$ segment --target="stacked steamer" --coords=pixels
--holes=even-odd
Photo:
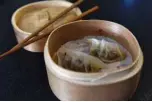
[[[13,14],[12,19],[12,23],[18,42],[19,43],[27,37],[34,32],[39,29],[54,18],[63,11],[72,5],[73,4],[67,1],[59,0],[53,0],[51,1],[43,1],[32,3],[31,3],[20,8]],[[65,23],[66,23],[72,19],[80,15],[81,13],[80,9],[78,8],[76,8],[74,9],[63,17],[58,20],[48,27],[47,29],[53,29]],[[44,38],[40,40],[29,45],[25,47],[24,48],[29,51],[36,52],[43,52],[45,43],[47,39],[48,38]],[[40,32],[43,33],[43,32],[44,31]]]
[[[47,41],[45,46],[44,55],[47,71],[50,86],[54,94],[61,100],[67,100],[71,101],[76,100],[87,100],[91,101],[110,100],[128,100],[132,96],[135,91],[138,84],[141,69],[143,62],[143,56],[139,45],[136,39],[132,33],[126,28],[116,23],[108,21],[100,20],[84,20],[82,21],[78,21],[60,26],[52,32]]]

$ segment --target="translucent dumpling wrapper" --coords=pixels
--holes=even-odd
[[[35,31],[43,26],[53,18],[51,17],[49,11],[48,13],[47,9],[43,9],[41,10],[35,10],[28,13],[24,15],[23,16],[18,23],[19,27],[24,31],[31,33],[35,32]]]
[[[70,41],[66,43],[60,47],[56,54],[58,60],[57,63],[64,68],[78,72],[103,72],[103,75],[108,75],[109,73],[118,72],[122,70],[125,70],[125,68],[121,68],[121,67],[125,67],[132,63],[132,58],[129,52],[118,43],[114,40],[107,37],[99,36],[87,36],[87,37],[73,41]]]
[[[90,54],[97,57],[102,60],[102,61],[106,63],[110,63],[123,60],[126,58],[126,54],[127,55],[125,50],[120,44],[113,40],[106,37],[103,37],[100,39],[91,38],[87,39],[90,43]]]
[[[63,47],[64,48],[61,48],[57,53],[58,59],[58,63],[61,67],[62,66],[67,69],[76,71],[81,72],[97,72],[101,71],[102,68],[106,68],[106,66],[102,61],[95,57],[82,52],[72,50],[68,49],[67,49]]]
[[[38,28],[39,29],[53,19],[67,8],[65,7],[50,7],[48,8],[36,9],[32,11],[28,12],[22,16],[18,22],[18,26],[24,31],[31,33],[35,32]],[[56,21],[51,25],[49,26],[52,27],[53,29],[55,28],[70,21],[77,16],[75,12],[73,11],[71,11]]]

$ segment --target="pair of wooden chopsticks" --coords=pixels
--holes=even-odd
[[[26,38],[21,42],[8,51],[0,55],[0,59],[4,57],[17,51],[23,47],[28,45],[43,38],[48,36],[53,30],[54,29],[49,29],[49,25],[50,25],[60,18],[62,17],[74,8],[83,2],[83,0],[78,0],[78,1],[73,4],[73,5],[62,12],[56,17],[49,22],[39,29],[37,30]],[[84,12],[79,16],[75,18],[68,22],[71,22],[82,19],[83,17],[99,9],[99,7],[97,6],[94,7]],[[46,33],[45,30],[45,29],[47,29]],[[43,31],[45,32],[42,32]],[[43,34],[40,34],[41,33]]]

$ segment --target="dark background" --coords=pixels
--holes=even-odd
[[[94,13],[86,17],[85,19],[92,19],[90,18],[97,19],[108,20],[116,22],[121,24],[130,29],[137,38],[139,42],[144,53],[144,57],[145,59],[140,83],[135,94],[131,100],[152,100],[152,70],[151,66],[152,62],[151,63],[152,53],[152,30],[152,0],[86,0],[80,7],[82,11],[86,10],[96,4],[100,6],[100,11]],[[53,94],[50,89],[48,84],[45,66],[43,57],[43,53],[32,53],[23,49],[5,58],[0,61],[0,100],[54,100],[58,100]],[[6,51],[12,47],[17,44],[16,40],[11,24],[11,17],[13,12],[19,7],[31,2],[38,1],[36,0],[1,0],[0,3],[0,53]],[[75,0],[70,0],[73,1]]]

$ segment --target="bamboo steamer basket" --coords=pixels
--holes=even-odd
[[[73,3],[67,1],[59,0],[52,0],[50,1],[42,1],[31,3],[28,4],[16,10],[12,16],[12,21],[11,19],[12,24],[15,34],[16,37],[19,44],[23,39],[24,39],[30,35],[31,33],[24,31],[19,28],[18,23],[21,17],[28,12],[32,11],[36,9],[41,9],[51,7],[63,7],[67,8],[71,6]],[[25,49],[25,50],[33,52],[43,52],[44,50],[44,46],[46,42],[47,38],[44,38],[31,44],[23,48]],[[75,16],[78,16],[82,14],[81,10],[79,8],[75,8],[71,11],[77,15]],[[57,26],[59,25],[54,25]],[[58,24],[60,24],[59,22]],[[54,29],[53,27],[52,29]]]
[[[60,100],[67,101],[105,101],[128,100],[134,93],[137,87],[140,77],[140,73],[142,68],[143,62],[143,55],[140,47],[135,37],[128,29],[121,25],[113,22],[102,20],[80,20],[82,21],[78,21],[63,25],[54,30],[49,37],[46,43],[44,52],[44,56],[47,72],[49,84],[53,92]],[[102,35],[112,37],[115,39],[127,49],[131,54],[133,58],[133,64],[129,65],[127,70],[124,70],[120,72],[114,73],[109,74],[109,75],[102,78],[101,79],[99,78],[101,74],[100,72],[96,73],[81,73],[67,70],[61,67],[56,64],[52,57],[53,57],[54,53],[65,43],[69,41],[79,39],[89,35]],[[93,80],[96,79],[98,80]]]

